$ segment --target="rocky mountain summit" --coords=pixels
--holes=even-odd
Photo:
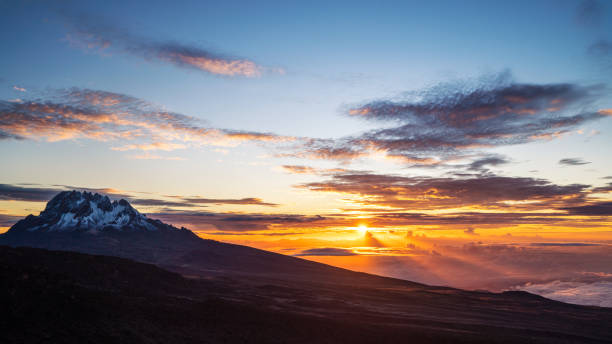
[[[140,213],[135,209],[124,199],[112,201],[108,197],[96,193],[73,191],[65,191],[58,194],[48,202],[46,208],[38,216],[30,215],[15,224],[9,231],[50,232],[71,232],[76,231],[96,233],[102,231],[123,231],[130,232],[163,231],[179,230],[174,227],[163,223],[158,220],[153,220]]]

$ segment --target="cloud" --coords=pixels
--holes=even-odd
[[[546,180],[526,177],[507,177],[492,175],[475,176],[464,178],[436,177],[408,177],[397,175],[391,175],[367,173],[339,173],[324,181],[301,184],[296,187],[313,191],[326,192],[331,192],[354,195],[359,197],[355,202],[360,204],[385,206],[409,210],[422,209],[434,209],[473,206],[510,209],[512,202],[518,202],[531,201],[529,208],[535,208],[540,204],[547,207],[557,204],[563,204],[572,200],[576,202],[584,199],[584,192],[589,185],[573,184],[563,186],[554,184]],[[514,208],[520,208],[520,204],[515,204]]]
[[[0,227],[9,227],[15,224],[15,223],[23,218],[22,216],[16,216],[12,215],[0,214]]]
[[[475,232],[475,228],[471,227],[468,227],[468,228],[464,230],[464,233],[469,235],[478,236],[479,234]]]
[[[587,54],[593,58],[593,62],[597,63],[605,72],[609,72],[612,67],[612,43],[610,40],[602,39],[597,41],[590,45],[587,49]],[[610,111],[609,110],[604,113],[610,115]]]
[[[355,247],[353,243],[322,242],[306,248],[333,248],[348,249],[359,255],[368,255],[368,259],[332,260],[342,267],[400,278],[433,285],[445,285],[459,288],[501,291],[524,285],[529,282],[533,284],[544,284],[556,280],[592,283],[612,280],[612,273],[609,262],[612,246],[607,245],[595,246],[557,246],[545,247],[514,243],[493,243],[469,242],[461,244],[466,239],[416,236],[408,237],[408,245],[404,247],[370,248]],[[518,235],[507,240],[520,240]],[[479,236],[478,240],[487,240]]]
[[[304,250],[294,256],[353,256],[358,254],[348,249],[338,248],[315,248],[311,249]]]
[[[173,224],[176,226],[183,226],[198,231],[205,231],[242,232],[273,230],[283,230],[301,228],[313,229],[314,228],[324,228],[339,222],[346,226],[354,225],[355,220],[348,220],[342,219],[338,221],[318,215],[312,216],[293,214],[283,214],[235,213],[223,213],[192,211],[168,211],[164,212],[152,213],[146,214],[152,218],[157,218],[165,222]]]
[[[583,165],[591,163],[580,158],[566,158],[559,160],[558,164],[569,166],[576,166]]]
[[[165,207],[194,207],[198,205],[191,204],[179,201],[171,201],[160,199],[143,199],[139,198],[127,197],[130,203],[135,206],[142,206]]]
[[[158,41],[142,37],[138,37],[122,30],[102,24],[99,20],[90,17],[71,22],[72,29],[65,39],[72,45],[90,51],[95,51],[102,54],[119,53],[138,57],[146,60],[170,64],[182,68],[193,69],[211,74],[231,77],[238,76],[251,78],[260,76],[265,72],[273,72],[283,74],[284,70],[280,68],[270,68],[264,67],[249,59],[230,56],[192,45],[169,41]]]
[[[288,155],[303,158],[348,161],[367,157],[380,156],[416,166],[435,166],[471,155],[476,151],[487,148],[525,143],[540,140],[550,140],[568,133],[576,126],[607,117],[604,113],[597,111],[592,103],[603,94],[604,86],[582,86],[568,83],[550,84],[536,84],[516,83],[508,72],[471,81],[441,84],[424,90],[408,93],[400,99],[382,99],[368,102],[347,110],[348,116],[382,124],[382,128],[335,140],[323,139],[313,139],[301,143],[296,152]]]
[[[295,165],[283,165],[282,167],[285,172],[296,174],[317,174],[318,170],[312,167],[307,166]]]
[[[234,205],[245,205],[278,206],[278,204],[266,202],[259,198],[252,197],[237,199],[211,199],[196,197],[166,196],[172,200],[160,198],[141,198],[129,193],[123,191],[110,188],[93,188],[64,185],[54,185],[51,187],[46,187],[24,186],[8,184],[0,184],[0,200],[24,201],[37,202],[46,202],[53,198],[57,193],[68,190],[76,190],[104,194],[113,199],[122,198],[137,206],[161,207],[172,208],[185,208],[204,207],[208,204],[221,205],[225,204]],[[272,219],[279,221],[282,217],[264,217],[260,219]],[[228,216],[227,220],[232,222],[232,217]],[[255,221],[256,217],[245,220]]]
[[[27,90],[25,88],[14,85],[13,88],[15,90],[21,92],[26,92]]]
[[[578,243],[574,242],[570,243],[552,243],[540,242],[538,243],[533,243],[529,244],[532,246],[551,247],[572,247],[593,246],[597,246],[601,244],[591,243]]]
[[[583,26],[596,26],[600,25],[603,19],[603,15],[604,9],[600,2],[595,0],[582,0],[576,9],[575,18],[574,18],[576,23]]]
[[[547,283],[537,284],[530,283],[515,288],[537,294],[550,299],[574,304],[589,305],[604,307],[612,307],[612,281],[600,281],[591,283],[568,281],[562,281],[558,280]]]
[[[326,169],[321,169],[308,166],[298,165],[284,165],[280,167],[286,172],[294,174],[302,174],[323,175],[327,175],[331,174],[338,173],[348,172],[348,170],[340,168]]]
[[[0,101],[0,139],[27,139],[44,140],[52,142],[65,140],[88,139],[121,143],[111,149],[122,151],[137,150],[144,151],[169,151],[202,145],[235,146],[246,141],[263,143],[291,141],[295,138],[273,134],[213,128],[203,125],[199,119],[181,114],[166,111],[148,102],[126,95],[96,90],[72,88],[53,92],[42,99],[29,100],[18,103]],[[141,159],[168,158],[152,154],[132,156]]]
[[[582,221],[571,220],[567,218],[567,214],[555,212],[549,212],[545,213],[541,212],[492,212],[482,211],[466,212],[457,211],[434,215],[425,213],[405,212],[384,212],[371,214],[368,222],[373,226],[382,228],[386,227],[388,228],[409,225],[443,225],[450,229],[452,227],[459,230],[466,225],[493,225],[497,226],[506,225],[526,225],[530,224],[551,225],[580,226],[586,222]],[[589,226],[600,226],[605,227],[606,223],[600,223],[596,220],[588,221]]]
[[[23,187],[15,185],[7,184],[0,184],[0,200],[12,200],[19,201],[40,202],[49,200],[59,192],[64,191],[63,189],[51,188]]]
[[[346,143],[342,142],[342,140],[338,141],[327,139],[309,139],[304,142],[300,142],[298,147],[296,147],[292,153],[279,154],[280,157],[292,157],[310,159],[335,160],[348,161],[367,156],[367,152],[363,151],[358,147],[351,147]]]
[[[490,156],[484,158],[473,161],[468,167],[468,170],[477,171],[484,171],[488,170],[484,167],[486,166],[497,166],[509,163],[509,161],[502,157],[496,156]]]
[[[255,198],[251,197],[252,198],[230,199],[215,199],[196,197],[191,198],[183,198],[184,201],[194,204],[215,204],[219,205],[223,204],[242,205],[254,205],[269,206],[274,207],[279,205],[274,203],[265,202],[259,198]]]
[[[588,53],[594,56],[604,57],[609,55],[612,54],[612,42],[605,40],[599,40],[588,47]]]
[[[564,210],[573,215],[592,216],[612,216],[612,202],[601,202],[593,204],[579,206],[562,208]]]

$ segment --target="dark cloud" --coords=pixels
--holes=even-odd
[[[335,140],[312,140],[302,143],[300,151],[292,156],[310,158],[344,160],[358,159],[373,154],[383,154],[390,158],[414,165],[436,165],[449,160],[459,158],[470,152],[483,148],[524,143],[532,141],[555,138],[584,123],[603,118],[607,115],[593,109],[593,101],[603,93],[604,86],[585,87],[574,84],[527,84],[513,82],[508,72],[496,76],[465,83],[443,84],[406,96],[404,100],[391,100],[385,99],[372,101],[348,110],[348,115],[386,124],[384,128],[372,130],[359,135]]]
[[[485,166],[497,166],[509,163],[509,161],[502,157],[496,156],[489,156],[491,157],[487,157],[480,159],[476,160],[469,164],[468,169],[469,170],[477,171],[481,171],[486,170]]]
[[[576,23],[580,25],[587,26],[596,26],[600,25],[603,19],[603,15],[604,9],[600,2],[595,0],[582,0],[576,9],[575,18]]]
[[[524,224],[545,224],[549,225],[562,224],[568,224],[570,220],[566,218],[567,214],[554,212],[545,213],[537,212],[457,212],[440,215],[434,215],[422,213],[396,213],[384,213],[372,214],[369,220],[370,225],[377,227],[389,227],[407,225],[435,225],[456,226],[460,229],[466,225],[501,225]],[[579,226],[585,221],[574,221],[570,224],[574,226]],[[598,226],[597,221],[590,221],[588,226]]]
[[[149,199],[131,198],[130,196],[130,202],[138,205],[153,206],[178,207],[203,207],[208,204],[221,205],[254,205],[269,206],[273,207],[278,206],[278,204],[265,202],[262,199],[253,197],[237,199],[213,199],[197,197],[188,197],[182,198],[178,197],[179,201],[171,201],[159,199]]]
[[[572,247],[593,246],[597,246],[601,244],[591,243],[574,243],[576,242],[570,243],[548,243],[543,242],[539,243],[531,243],[530,246],[554,247]]]
[[[113,199],[123,198],[134,203],[140,203],[133,196],[111,188],[90,188],[65,185],[52,185],[49,187],[36,187],[40,184],[30,183],[22,183],[18,184],[0,184],[0,200],[26,201],[35,202],[46,202],[53,198],[57,194],[63,191],[71,190],[84,191],[103,194],[107,195]],[[146,203],[147,199],[142,201]]]
[[[595,42],[588,47],[587,50],[588,55],[592,58],[594,63],[600,67],[604,72],[609,72],[612,68],[612,42],[608,40],[602,39]]]
[[[612,202],[600,202],[598,203],[580,206],[561,208],[567,211],[573,215],[599,216],[612,216]]]
[[[193,69],[217,75],[228,76],[257,77],[266,72],[285,73],[281,68],[266,68],[249,59],[233,57],[196,46],[169,41],[158,41],[133,35],[123,30],[103,24],[99,19],[90,17],[81,17],[80,20],[74,20],[70,21],[72,28],[66,39],[70,44],[90,51],[94,51],[104,54],[119,53],[132,55],[146,60],[171,64],[183,68]]]
[[[215,199],[195,197],[196,198],[183,198],[183,200],[189,203],[196,204],[215,204],[219,205],[223,204],[246,205],[255,205],[270,206],[274,207],[279,205],[274,203],[265,202],[259,198],[255,198],[229,199]]]
[[[605,185],[606,186],[596,187],[591,190],[594,193],[608,193],[612,192],[612,182],[610,182]]]
[[[31,202],[45,202],[49,200],[59,192],[64,191],[63,189],[27,187],[22,187],[14,185],[8,184],[0,184],[0,200],[30,201]]]
[[[156,198],[141,198],[122,191],[110,188],[93,188],[65,185],[54,185],[48,188],[36,187],[38,184],[23,183],[18,185],[6,184],[0,184],[0,200],[11,200],[41,202],[46,202],[53,198],[57,193],[68,190],[73,190],[104,194],[108,196],[112,199],[124,199],[136,206],[165,207],[170,208],[199,207],[203,207],[207,204],[212,204],[219,205],[223,204],[238,205],[252,205],[277,206],[277,204],[265,202],[258,198],[226,199],[186,198],[178,196],[171,196],[175,200],[171,200]],[[276,221],[280,221],[282,217],[272,217]],[[255,217],[248,220],[255,221]],[[288,222],[290,217],[285,217]],[[232,221],[231,217],[228,221]]]
[[[196,205],[188,203],[182,202],[170,201],[159,199],[147,199],[133,198],[131,197],[127,199],[131,204],[137,206],[170,207],[195,207]]]
[[[319,192],[335,192],[360,196],[361,200],[355,201],[368,205],[380,205],[410,210],[419,209],[433,209],[479,205],[482,206],[508,208],[507,201],[538,201],[548,206],[555,204],[555,201],[563,199],[563,202],[576,201],[582,201],[588,185],[575,184],[560,186],[543,179],[520,177],[506,177],[491,175],[463,178],[408,177],[396,175],[387,175],[367,173],[355,174],[336,174],[329,180],[298,185],[297,187]],[[531,203],[530,207],[537,206]]]
[[[290,214],[265,214],[251,213],[247,214],[227,213],[202,212],[188,211],[173,211],[169,212],[150,213],[146,215],[152,218],[157,218],[165,222],[179,226],[184,226],[199,231],[207,231],[216,230],[230,232],[258,231],[276,229],[294,229],[300,227],[306,227],[310,228],[327,226],[338,221],[334,219],[329,219],[320,215],[313,216]],[[347,220],[341,219],[341,223],[352,223],[356,220]]]
[[[236,222],[259,222],[282,223],[308,223],[318,221],[325,220],[325,218],[319,215],[314,216],[294,215],[268,214],[228,214],[227,216],[223,217],[223,221]]]
[[[583,165],[591,163],[580,158],[566,158],[559,160],[558,164],[569,166],[576,166]]]
[[[294,256],[353,256],[358,254],[348,249],[340,248],[315,248],[311,249],[304,250]]]
[[[15,223],[23,218],[22,216],[17,216],[2,214],[0,214],[0,227],[9,227],[15,224]]]
[[[604,57],[612,54],[612,42],[605,40],[599,40],[588,47],[588,53],[593,55],[594,56]]]
[[[468,227],[468,228],[464,230],[464,232],[465,234],[478,236],[479,234],[475,232],[475,228],[471,227]]]
[[[346,142],[342,140],[337,141],[326,139],[308,139],[301,143],[293,153],[279,154],[282,157],[291,157],[311,159],[333,160],[350,161],[364,156],[368,154],[360,147],[352,147],[349,142]]]

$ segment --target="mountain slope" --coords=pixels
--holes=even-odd
[[[203,279],[188,279],[154,266],[119,258],[30,248],[0,247],[0,303],[3,313],[0,323],[0,343],[34,343],[47,342],[82,343],[344,343],[604,343],[612,341],[612,309],[569,305],[520,292],[500,294],[466,292],[441,288],[426,290],[410,288],[383,288],[350,286],[340,289],[327,285],[275,284],[252,282],[247,285],[221,278]]]

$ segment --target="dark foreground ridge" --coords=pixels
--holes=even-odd
[[[304,287],[298,284],[258,281],[243,282],[225,279],[186,278],[152,265],[119,258],[30,248],[13,248],[0,246],[0,302],[3,312],[0,328],[0,343],[246,343],[602,343],[612,341],[612,335],[609,325],[612,320],[612,311],[606,308],[574,306],[548,300],[525,293],[487,294],[437,288],[420,289],[402,288],[366,288],[346,285],[339,289],[323,284]]]
[[[612,309],[564,304],[524,292],[489,293],[429,286],[407,281],[360,273],[247,247],[200,239],[191,232],[161,223],[153,228],[132,219],[142,215],[122,202],[108,202],[102,196],[82,193],[64,193],[58,208],[48,205],[54,214],[29,217],[19,222],[0,238],[0,255],[0,306],[3,312],[0,322],[0,343],[7,343],[105,343],[110,342],[141,343],[509,343],[612,343]],[[102,215],[96,202],[111,204]],[[82,226],[84,218],[94,219],[95,226]],[[60,251],[15,246],[42,247]]]

